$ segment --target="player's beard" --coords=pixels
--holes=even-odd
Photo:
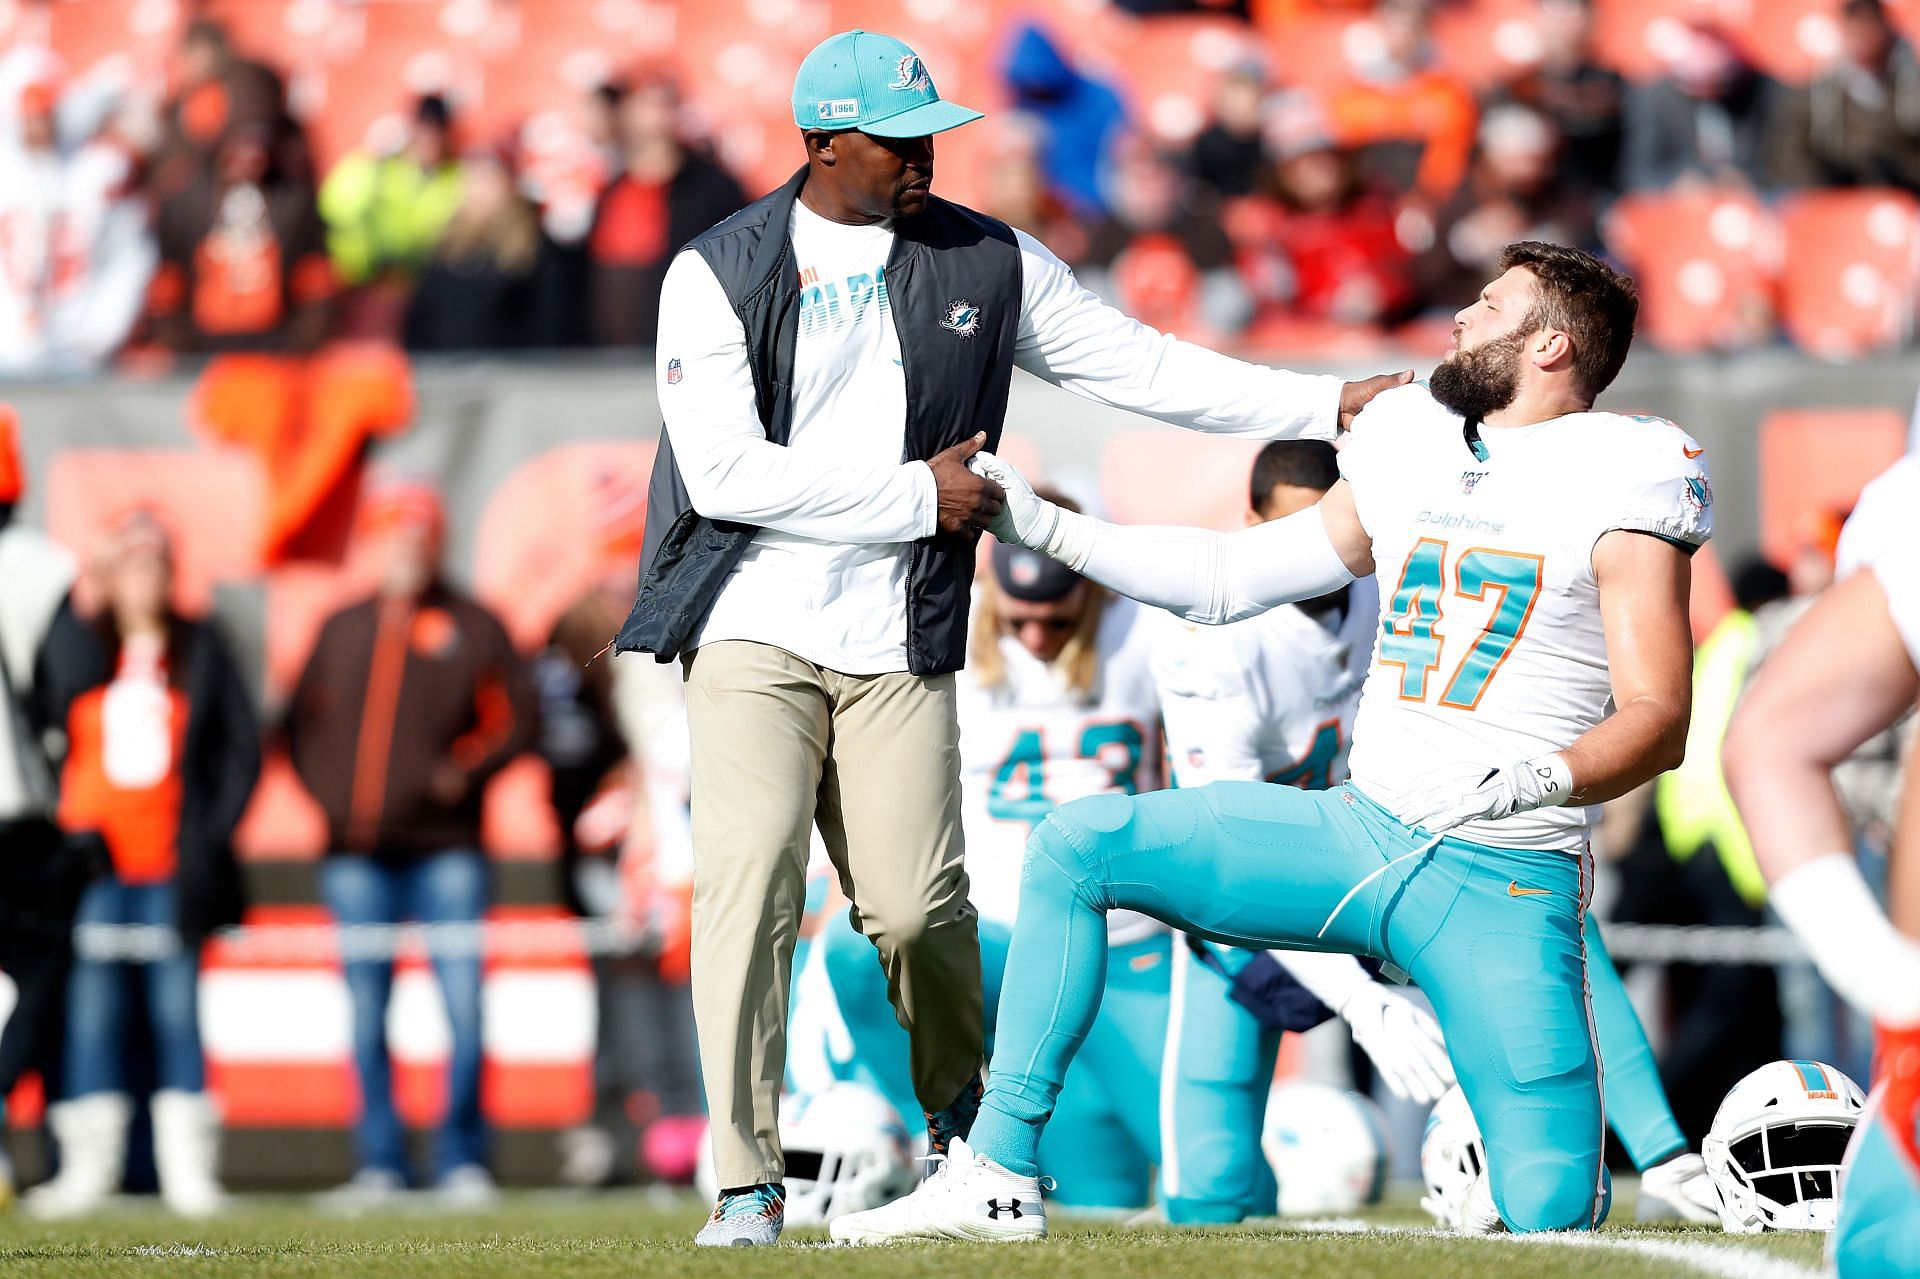
[[[1523,331],[1516,331],[1469,350],[1458,351],[1452,358],[1439,364],[1428,379],[1428,390],[1439,403],[1470,421],[1479,421],[1511,404],[1517,394],[1519,379],[1519,356],[1529,334]]]

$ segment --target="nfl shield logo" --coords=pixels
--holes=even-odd
[[[672,358],[667,362],[665,379],[668,385],[677,385],[682,379],[682,366],[680,358]]]

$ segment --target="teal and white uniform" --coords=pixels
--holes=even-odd
[[[1098,634],[1098,678],[1090,697],[1078,693],[1010,636],[998,638],[1005,678],[985,687],[971,668],[958,676],[963,808],[971,898],[980,915],[980,940],[988,1042],[991,1047],[1016,909],[1024,850],[1032,830],[1063,802],[1088,796],[1133,794],[1160,787],[1163,773],[1159,701],[1148,665],[1149,633],[1174,622],[1127,599],[1108,599]],[[1170,937],[1164,925],[1143,915],[1118,911],[1108,919],[1102,962],[1104,1000],[1066,1083],[1044,1148],[1050,1166],[1062,1169],[1060,1204],[1084,1209],[1136,1209],[1150,1203],[1159,1156],[1158,1095],[1170,983]],[[802,974],[795,1022],[819,1023],[795,1049],[815,1056],[816,1041],[839,1043],[832,1074],[877,1086],[908,1116],[917,1110],[907,1067],[908,1038],[896,1023],[871,946],[843,921],[834,921],[817,940],[824,978]],[[818,997],[829,991],[838,1017],[822,1013]]]
[[[1173,778],[1183,788],[1224,780],[1263,781],[1321,790],[1345,780],[1355,712],[1379,616],[1378,590],[1370,577],[1349,587],[1335,606],[1313,613],[1291,604],[1223,627],[1205,627],[1182,622],[1161,629],[1152,655]],[[1161,1090],[1162,1185],[1168,1219],[1179,1224],[1220,1223],[1273,1214],[1277,1187],[1259,1142],[1281,1038],[1231,998],[1232,979],[1258,952],[1209,944],[1209,960],[1201,961],[1182,937],[1173,946],[1173,989]]]
[[[1339,462],[1370,538],[1386,607],[1355,726],[1350,783],[1321,792],[1239,781],[1137,796],[1107,795],[1069,804],[1042,824],[1030,842],[1009,966],[1022,980],[1004,993],[987,1093],[971,1144],[1019,1175],[1039,1172],[1038,1145],[1067,1064],[1096,1012],[1106,949],[1105,910],[1132,908],[1226,945],[1327,949],[1378,956],[1409,973],[1431,1000],[1487,1146],[1493,1197],[1508,1225],[1522,1231],[1595,1225],[1602,1208],[1603,1114],[1582,934],[1592,875],[1586,811],[1560,807],[1464,826],[1435,843],[1398,819],[1438,777],[1476,784],[1487,769],[1566,747],[1607,715],[1612,695],[1591,550],[1609,530],[1641,531],[1692,548],[1710,535],[1710,486],[1697,444],[1669,422],[1586,412],[1526,428],[1489,430],[1477,448],[1421,384],[1382,393],[1358,422]]]
[[[1871,1099],[1868,1113],[1849,1146],[1838,1224],[1829,1246],[1840,1279],[1903,1279],[1920,1274],[1920,1172],[1891,1139],[1889,1122],[1912,1124],[1914,1138],[1920,1142],[1920,1113],[1891,1118],[1884,1113],[1884,1089]],[[1872,571],[1886,599],[1890,616],[1916,670],[1920,670],[1920,458],[1910,454],[1865,487],[1839,543],[1838,570],[1841,576],[1864,570]]]

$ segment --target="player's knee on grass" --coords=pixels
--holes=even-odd
[[[1596,1200],[1597,1170],[1581,1162],[1552,1157],[1494,1164],[1493,1173],[1494,1200],[1508,1226],[1516,1232],[1592,1229],[1597,1217]]]
[[[1168,1221],[1176,1225],[1214,1225],[1237,1224],[1245,1219],[1247,1212],[1245,1205],[1231,1202],[1174,1197],[1169,1197],[1165,1205]]]

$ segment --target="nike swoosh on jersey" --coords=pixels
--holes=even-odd
[[[1683,445],[1683,455],[1689,459],[1696,459],[1704,454],[1704,447],[1690,447]]]
[[[1551,890],[1542,888],[1523,888],[1514,880],[1510,880],[1508,887],[1508,894],[1513,897],[1518,897],[1530,895],[1550,895]]]

